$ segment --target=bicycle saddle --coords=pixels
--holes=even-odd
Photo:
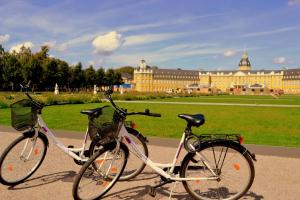
[[[102,110],[102,108],[97,108],[93,109],[81,110],[80,113],[88,115],[92,115],[97,113],[98,112]]]
[[[179,114],[178,117],[179,117],[186,120],[187,121],[189,125],[198,127],[202,125],[203,123],[204,125],[205,120],[204,115],[200,114],[193,115],[185,114]]]

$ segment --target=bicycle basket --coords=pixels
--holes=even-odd
[[[99,142],[103,144],[111,141],[115,139],[118,135],[118,129],[117,131],[119,119],[119,115],[115,110],[115,109],[110,106],[103,106],[97,116],[93,116],[89,118],[89,135],[92,140],[95,141]]]
[[[24,99],[11,104],[11,121],[12,127],[16,129],[18,131],[22,131],[32,127],[36,124],[37,118],[37,110],[36,108],[31,101],[27,99]]]

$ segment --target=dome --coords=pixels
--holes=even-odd
[[[248,53],[246,52],[244,52],[240,61],[239,64],[240,67],[243,66],[251,67],[251,64],[248,58]]]

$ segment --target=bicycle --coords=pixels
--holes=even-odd
[[[153,197],[157,194],[155,189],[169,183],[173,183],[182,182],[185,189],[193,198],[201,200],[216,199],[232,200],[240,198],[248,191],[252,184],[254,179],[255,173],[253,161],[256,161],[255,154],[252,153],[242,145],[243,137],[238,134],[208,134],[198,136],[192,133],[192,127],[199,127],[204,124],[205,120],[204,115],[200,114],[193,115],[183,114],[177,116],[187,121],[187,125],[183,133],[174,157],[172,163],[155,163],[142,153],[124,127],[124,122],[127,116],[136,113],[127,113],[125,109],[120,108],[115,105],[111,97],[112,91],[110,88],[105,95],[121,117],[117,123],[116,136],[114,141],[107,143],[103,149],[92,156],[82,167],[75,179],[72,192],[74,199],[78,200],[89,199],[99,199],[109,191],[117,181],[127,161],[128,150],[127,146],[129,146],[134,154],[153,170],[161,176],[161,182],[155,186],[151,186],[148,193]],[[180,165],[176,165],[180,152],[183,147],[188,151]],[[171,198],[174,186],[170,193]],[[106,154],[110,154],[109,158]],[[123,142],[126,142],[126,146]]]
[[[58,139],[55,136],[42,119],[42,110],[44,106],[33,99],[28,92],[30,82],[25,86],[20,87],[25,90],[25,93],[28,98],[17,102],[11,105],[12,119],[12,126],[18,131],[24,131],[21,136],[14,140],[3,152],[0,158],[0,183],[6,185],[13,186],[21,183],[35,173],[42,163],[46,155],[49,144],[48,138],[50,138],[56,146],[69,156],[73,158],[75,163],[81,165],[88,160],[94,152],[101,149],[101,133],[92,126],[92,122],[102,116],[103,112],[110,112],[110,109],[106,106],[99,108],[87,110],[82,110],[81,113],[88,115],[89,120],[89,124],[86,130],[82,146],[81,148],[74,148],[72,145],[66,146]],[[148,149],[146,144],[147,140],[143,135],[133,128],[126,126],[127,131],[134,137],[136,142],[138,142],[146,155],[148,155]],[[135,177],[144,169],[145,165],[143,162],[138,162],[135,166],[128,169],[121,178],[121,180],[128,180]],[[87,143],[88,135],[93,140],[87,150]]]

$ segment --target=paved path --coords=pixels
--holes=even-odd
[[[23,199],[38,200],[42,199],[57,200],[65,200],[72,199],[71,192],[73,179],[80,167],[75,164],[72,159],[64,154],[50,142],[50,147],[44,162],[38,171],[27,181],[13,188],[0,185],[0,199],[12,199],[16,200]],[[255,163],[256,175],[254,183],[250,190],[243,199],[246,200],[259,200],[263,199],[270,200],[300,200],[300,159],[291,157],[290,158],[266,155],[257,155],[258,162]],[[124,200],[141,199],[168,199],[168,194],[169,188],[173,185],[168,185],[159,190],[156,198],[150,197],[147,193],[147,186],[159,181],[159,177],[148,168],[134,180],[127,182],[118,182],[111,192],[104,199]],[[150,158],[159,162],[170,162],[175,150],[172,144],[168,146],[163,144],[163,146],[149,145],[150,153]],[[0,128],[0,152],[15,138],[19,135],[11,132],[1,132]],[[76,146],[81,144],[81,140],[75,138],[79,137],[69,132],[67,139],[62,134],[60,139],[67,145],[71,144]],[[185,192],[182,186],[178,184],[173,199],[191,199]]]
[[[277,104],[250,104],[232,103],[220,103],[202,102],[173,102],[149,101],[127,101],[119,100],[114,102],[128,103],[132,103],[151,104],[165,104],[189,105],[203,105],[222,106],[236,106],[255,107],[278,107],[295,108],[300,108],[300,105],[295,105]]]

